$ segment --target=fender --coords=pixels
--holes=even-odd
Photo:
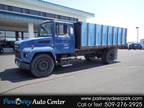
[[[30,63],[31,63],[33,59],[36,54],[45,53],[51,53],[54,59],[55,60],[56,60],[56,56],[55,51],[52,47],[35,47],[33,48],[27,48],[22,51],[26,52],[30,52],[28,58],[25,60],[23,61],[26,61]]]

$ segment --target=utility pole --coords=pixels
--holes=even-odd
[[[136,27],[137,31],[137,42],[138,44],[139,34],[139,27]]]

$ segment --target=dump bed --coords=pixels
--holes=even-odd
[[[127,29],[125,28],[111,26],[105,25],[94,24],[90,23],[78,22],[74,24],[75,32],[75,45],[76,49],[94,48],[98,48],[111,47],[123,47],[127,45],[126,40],[127,42]]]

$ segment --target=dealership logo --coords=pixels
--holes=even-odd
[[[5,97],[4,99],[3,97],[2,104],[5,105],[11,105],[22,106],[20,105],[24,106],[37,105],[64,105],[66,101],[61,99],[50,99],[52,98],[44,99],[30,99],[18,98],[20,97],[15,98]]]
[[[30,106],[32,104],[32,100],[25,99],[17,98],[16,99],[4,98],[3,100],[3,104],[6,105],[23,105]]]

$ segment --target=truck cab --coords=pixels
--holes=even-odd
[[[41,77],[49,75],[52,71],[54,67],[54,65],[58,62],[59,58],[63,55],[70,55],[74,54],[75,47],[74,32],[74,24],[69,22],[59,21],[51,20],[49,20],[39,25],[39,30],[38,37],[37,37],[33,39],[23,40],[15,42],[15,57],[16,55],[15,61],[19,68],[24,69],[31,70],[32,74],[37,77]]]
[[[69,53],[74,53],[74,28],[73,24],[69,22],[55,21],[47,21],[41,24],[40,25],[40,30],[39,30],[40,32],[38,37],[42,37],[49,38],[49,42],[48,43],[52,44],[50,45],[53,49],[54,48],[56,54],[60,54],[64,53],[62,54]]]

